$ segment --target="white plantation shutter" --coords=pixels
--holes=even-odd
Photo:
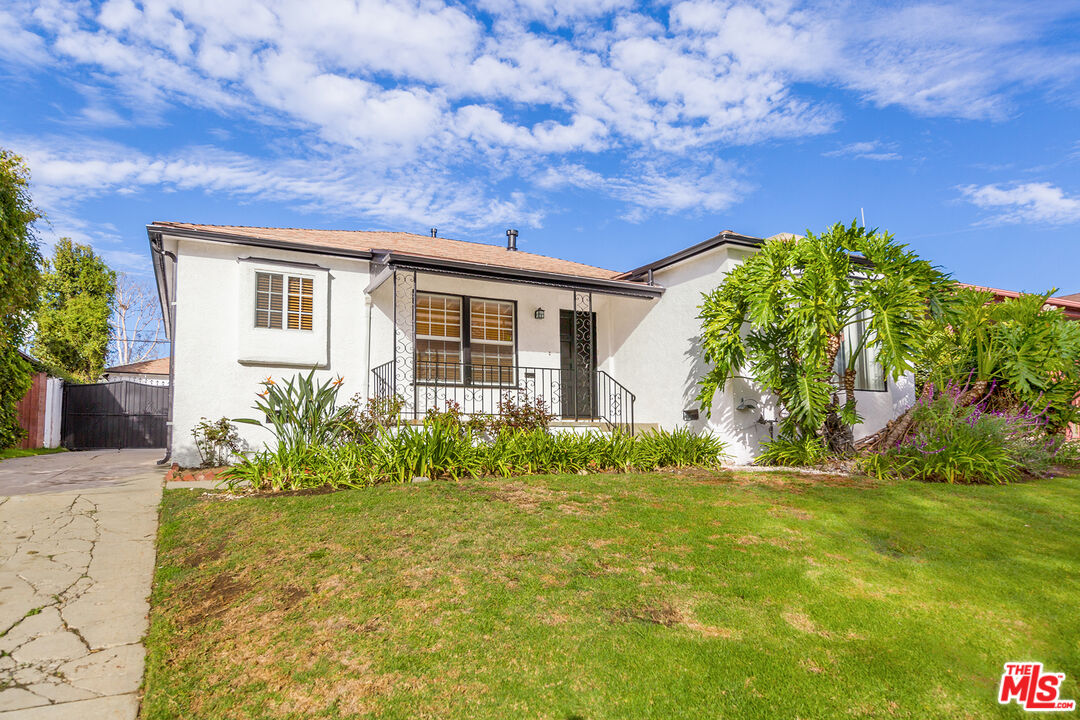
[[[283,298],[282,294],[283,276],[279,274],[257,272],[256,280],[255,327],[278,329],[282,328],[282,316]]]
[[[256,277],[254,326],[258,328],[312,331],[314,319],[314,280],[309,277],[285,275],[276,273],[257,272]]]

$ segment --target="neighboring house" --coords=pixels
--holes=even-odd
[[[1080,321],[1080,293],[1071,295],[1051,297],[1047,299],[1046,305],[1061,308],[1068,318]],[[1022,296],[1020,292],[963,283],[959,283],[960,286],[990,293],[994,295],[996,300],[1013,299]]]
[[[20,351],[20,355],[32,366],[31,386],[20,401],[16,404],[16,413],[19,424],[27,433],[16,446],[25,449],[36,448],[54,448],[60,446],[63,394],[63,380],[49,375],[46,369],[39,361]]]
[[[1058,296],[1050,298],[1049,302],[1063,308],[1065,312],[1070,318],[1080,320],[1080,293]]]
[[[727,231],[682,251],[626,273],[516,250],[516,232],[508,232],[507,247],[398,232],[337,231],[218,226],[160,222],[147,226],[163,313],[173,352],[171,453],[181,465],[198,462],[190,431],[200,418],[248,417],[260,382],[317,367],[320,377],[343,377],[342,399],[398,395],[405,401],[405,419],[420,419],[428,409],[455,402],[467,413],[498,413],[500,397],[543,398],[562,427],[689,427],[716,432],[739,461],[752,459],[773,430],[771,403],[749,381],[737,379],[715,397],[711,417],[697,411],[697,382],[705,370],[698,344],[700,294],[718,286],[730,270],[755,252],[764,240]],[[915,399],[913,377],[887,383],[874,362],[859,367],[858,407],[865,422],[856,428],[857,438],[876,430]],[[264,430],[243,424],[241,431],[254,448],[270,438]]]
[[[170,362],[168,358],[161,358],[105,368],[102,375],[102,382],[112,382],[126,380],[145,384],[166,386],[170,384],[170,374],[169,370]]]

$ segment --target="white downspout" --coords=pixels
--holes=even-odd
[[[371,397],[370,389],[371,369],[371,338],[372,312],[373,300],[370,294],[365,293],[364,299],[366,322],[365,345],[365,356],[366,356],[364,377],[362,385],[363,389],[363,399],[365,400]]]

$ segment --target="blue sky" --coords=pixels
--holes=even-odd
[[[818,229],[865,214],[867,225],[885,228],[963,281],[1018,290],[1080,292],[1080,2],[827,3],[593,0],[482,0],[476,4],[374,0],[184,0],[69,2],[8,0],[0,6],[0,144],[25,156],[33,172],[35,197],[52,222],[40,232],[46,244],[63,235],[93,244],[118,270],[150,273],[144,226],[153,220],[350,229],[397,229],[501,244],[505,227],[518,227],[522,249],[625,270],[729,229],[756,236]]]

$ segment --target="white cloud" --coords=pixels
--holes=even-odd
[[[206,147],[192,147],[162,155],[148,155],[118,143],[94,142],[85,138],[48,141],[14,138],[0,144],[19,148],[32,171],[34,199],[53,216],[53,234],[92,238],[87,226],[76,221],[72,208],[74,201],[81,202],[108,194],[135,194],[149,187],[229,195],[239,201],[252,200],[288,203],[299,210],[340,217],[366,216],[394,225],[413,224],[419,221],[469,228],[486,227],[493,223],[515,222],[539,228],[543,213],[531,208],[523,195],[514,192],[507,198],[497,198],[480,182],[451,177],[449,173],[431,166],[421,173],[360,166],[330,159],[288,160],[266,160]]]
[[[901,160],[903,156],[897,152],[895,144],[889,144],[876,140],[851,143],[822,154],[827,157],[849,157],[879,161]]]
[[[547,168],[534,179],[539,187],[551,190],[571,188],[594,191],[626,204],[629,208],[621,217],[626,220],[637,223],[654,214],[698,214],[702,212],[718,212],[729,208],[745,194],[747,187],[738,177],[738,170],[732,165],[718,161],[709,166],[698,166],[662,168],[653,163],[647,163],[633,168],[631,173],[609,177],[577,164],[568,164]]]
[[[304,206],[340,208],[385,219],[452,217],[473,225],[488,211],[536,213],[522,197],[497,193],[498,182],[522,168],[535,185],[515,192],[571,187],[605,194],[626,204],[628,214],[724,209],[745,190],[731,180],[732,166],[700,159],[721,157],[729,146],[828,133],[842,120],[839,109],[812,88],[839,88],[875,106],[898,106],[916,114],[968,118],[1005,118],[1020,91],[1075,90],[1080,58],[1064,44],[1040,45],[1069,7],[960,0],[887,4],[829,0],[812,7],[794,0],[675,0],[668,9],[634,0],[482,0],[477,8],[447,0],[108,0],[101,4],[52,0],[8,0],[0,14],[1,54],[98,87],[80,116],[83,123],[162,122],[173,108],[207,110],[265,139],[267,159],[200,149],[196,163],[184,148],[149,154],[123,149],[88,156],[50,155],[41,172],[100,180],[118,193],[149,187],[217,187],[239,196],[275,197]],[[868,141],[842,147],[825,154],[892,161],[901,155],[892,145]],[[545,168],[578,168],[565,177],[554,177]]]
[[[501,116],[497,136],[540,152],[597,151],[623,145],[680,152],[716,143],[740,143],[828,132],[840,118],[833,107],[797,93],[799,83],[840,84],[879,105],[900,105],[920,114],[990,118],[1006,112],[1011,90],[1069,81],[1080,66],[1077,56],[1036,49],[1030,41],[1050,28],[1055,16],[1000,6],[925,3],[885,8],[840,2],[807,9],[782,0],[731,2],[688,0],[672,5],[667,25],[637,11],[634,0],[488,0],[480,6],[494,17],[492,30],[465,8],[435,0],[417,4],[385,0],[241,0],[209,3],[204,0],[162,0],[137,6],[130,0],[110,0],[99,8],[57,0],[21,1],[0,18],[18,43],[50,49],[62,64],[72,63],[107,73],[121,93],[157,105],[170,97],[225,113],[268,112],[314,128],[323,139],[369,151],[412,152],[422,149],[453,153],[464,140],[487,148],[493,138],[473,134],[474,127],[455,121],[462,108],[478,106]],[[585,141],[544,142],[537,134],[537,125],[570,123],[602,125]],[[525,123],[506,110],[507,101],[532,118]]]
[[[1067,194],[1060,188],[1047,182],[1035,182],[1003,186],[995,184],[979,186],[969,185],[958,188],[965,199],[978,207],[996,212],[983,223],[988,224],[1015,224],[1019,223],[1061,225],[1080,223],[1080,196]]]
[[[39,36],[24,28],[22,22],[12,13],[0,9],[0,39],[0,59],[16,64],[41,64],[46,62],[48,58],[44,40]]]

